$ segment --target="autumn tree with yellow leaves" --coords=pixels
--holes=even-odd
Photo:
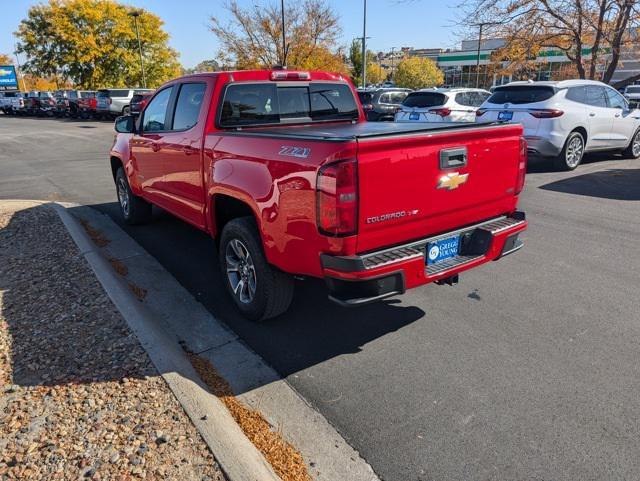
[[[344,73],[348,72],[343,56],[337,47],[338,39],[341,32],[338,16],[325,0],[303,0],[299,2],[286,2],[285,17],[286,45],[283,47],[282,30],[282,14],[279,3],[257,4],[244,8],[235,0],[230,0],[222,5],[231,18],[227,23],[219,16],[210,17],[210,29],[220,42],[221,46],[218,60],[221,64],[239,69],[248,69],[271,68],[277,65],[286,65],[289,69],[322,70]]]
[[[415,89],[431,87],[442,85],[444,78],[443,72],[437,67],[436,63],[429,59],[417,57],[410,57],[403,60],[398,64],[394,77],[395,84],[400,87]]]
[[[49,0],[48,3],[35,5],[29,9],[27,16],[20,24],[16,33],[19,40],[17,52],[25,54],[27,59],[23,66],[25,72],[43,78],[57,78],[71,82],[81,88],[142,86],[142,77],[134,20],[129,14],[135,9],[112,0]],[[168,46],[169,35],[163,30],[163,22],[159,17],[145,10],[137,9],[140,14],[138,20],[145,72],[148,86],[155,87],[181,73],[177,52]]]

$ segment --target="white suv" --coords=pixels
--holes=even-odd
[[[573,170],[579,165],[585,152],[600,151],[621,151],[625,157],[640,158],[640,110],[630,109],[627,100],[616,90],[601,82],[586,80],[566,80],[555,82],[513,82],[497,88],[476,113],[478,122],[495,121],[511,121],[522,123],[529,151],[547,157],[553,157],[556,168],[563,170]]]
[[[411,93],[405,98],[395,116],[395,122],[474,122],[476,109],[492,94],[484,89],[460,88],[445,89],[433,88],[419,90]]]

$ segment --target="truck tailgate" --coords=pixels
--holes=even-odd
[[[521,125],[507,124],[458,130],[454,129],[430,133],[364,138],[358,138],[359,202],[357,252],[364,252],[452,230],[513,211],[517,202],[515,191],[520,160],[520,140],[522,129]],[[466,152],[466,164],[461,164],[462,152]]]

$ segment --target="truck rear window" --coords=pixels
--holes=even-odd
[[[511,86],[509,87],[501,87],[495,90],[494,92],[488,100],[489,103],[498,104],[510,103],[515,104],[522,104],[540,102],[551,98],[556,92],[553,87],[543,86]]]
[[[435,92],[415,92],[409,94],[402,103],[403,106],[408,107],[424,108],[437,106],[446,104],[447,96],[441,93]]]
[[[357,103],[349,86],[345,84],[321,83],[316,83],[297,85],[279,85],[271,83],[246,83],[229,85],[226,89],[224,96],[219,123],[223,127],[230,127],[269,124],[282,122],[335,120],[350,119],[357,119],[359,114]]]

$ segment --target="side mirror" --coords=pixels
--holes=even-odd
[[[115,128],[116,132],[121,133],[135,133],[136,130],[135,125],[135,117],[131,115],[127,115],[125,116],[121,116],[116,118],[115,123]]]

